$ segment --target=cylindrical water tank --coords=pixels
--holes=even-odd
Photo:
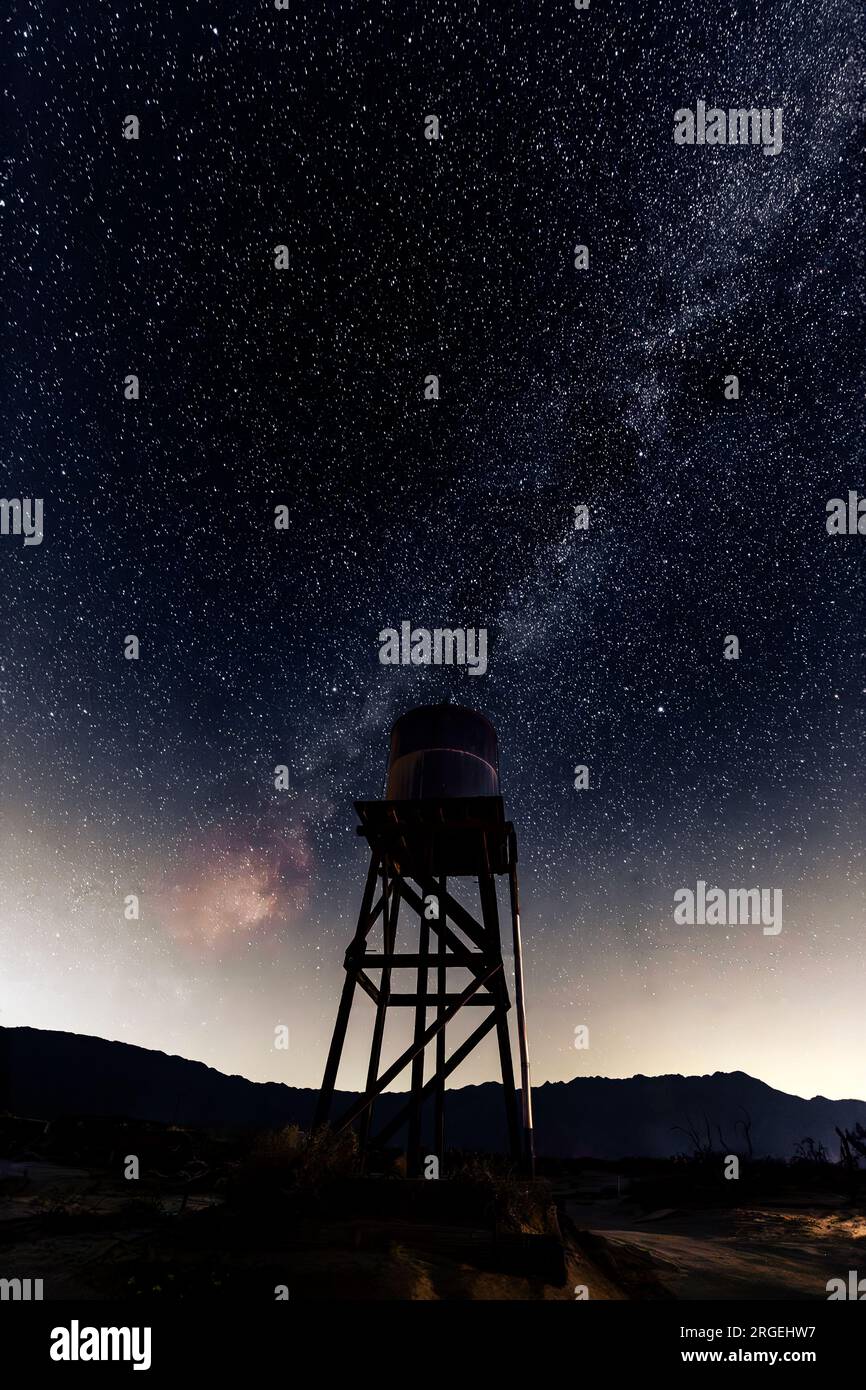
[[[392,727],[386,794],[388,800],[407,800],[464,797],[498,796],[500,791],[496,732],[489,720],[477,712],[461,706],[441,704],[412,709],[398,719]]]

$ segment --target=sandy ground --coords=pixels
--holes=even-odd
[[[546,1238],[540,1249],[534,1236],[493,1237],[490,1229],[376,1219],[340,1220],[283,1230],[278,1216],[261,1224],[248,1214],[227,1209],[219,1197],[201,1194],[189,1197],[181,1213],[181,1197],[159,1193],[162,1218],[147,1209],[144,1183],[141,1210],[130,1210],[130,1186],[96,1172],[37,1161],[18,1164],[0,1162],[0,1275],[7,1278],[43,1278],[45,1299],[98,1299],[136,1296],[273,1298],[278,1283],[302,1300],[524,1301],[571,1300],[575,1284],[592,1284],[598,1298],[620,1300],[636,1296],[647,1286],[647,1261],[623,1260],[621,1275],[599,1265],[579,1243],[565,1253],[556,1238]]]
[[[837,1199],[828,1198],[803,1207],[762,1205],[730,1211],[709,1210],[681,1211],[669,1209],[647,1214],[626,1200],[566,1203],[566,1211],[577,1226],[590,1228],[617,1247],[641,1250],[652,1258],[659,1281],[676,1299],[827,1300],[826,1282],[858,1268],[866,1273],[866,1218],[841,1211]]]
[[[130,1186],[83,1169],[34,1162],[0,1165],[0,1276],[45,1279],[47,1298],[114,1298],[131,1283],[135,1292],[148,1293],[155,1280],[186,1279],[190,1297],[203,1285],[222,1286],[227,1278],[241,1291],[279,1278],[310,1299],[515,1300],[575,1299],[578,1287],[586,1286],[590,1299],[769,1300],[825,1300],[827,1280],[858,1270],[866,1274],[866,1217],[854,1215],[831,1194],[801,1204],[759,1204],[734,1210],[662,1210],[648,1214],[626,1196],[601,1198],[576,1191],[559,1193],[565,1251],[562,1277],[550,1273],[551,1262],[544,1250],[538,1269],[519,1247],[503,1268],[503,1244],[492,1243],[489,1230],[366,1220],[331,1223],[296,1239],[265,1228],[260,1239],[247,1240],[247,1218],[224,1211],[220,1197],[190,1194],[179,1220],[182,1198],[161,1193],[161,1209],[168,1221],[155,1221],[146,1203],[130,1212]],[[222,1256],[223,1242],[234,1251],[227,1274]]]

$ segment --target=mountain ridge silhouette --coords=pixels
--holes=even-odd
[[[714,1146],[728,1152],[745,1151],[743,1120],[750,1119],[754,1154],[790,1158],[799,1142],[809,1136],[835,1159],[840,1145],[834,1128],[866,1124],[866,1100],[791,1096],[744,1072],[716,1072],[702,1076],[682,1074],[620,1078],[585,1076],[533,1086],[537,1153],[551,1156],[613,1159],[632,1156],[664,1158],[693,1149],[686,1130],[693,1124],[703,1135],[708,1122]],[[62,1115],[117,1116],[204,1128],[274,1128],[293,1123],[309,1128],[318,1091],[277,1082],[255,1082],[173,1054],[87,1035],[22,1027],[1,1027],[0,1032],[0,1112],[46,1120]],[[500,1083],[486,1082],[448,1090],[446,1109],[446,1142],[451,1147],[495,1151],[506,1148]],[[376,1102],[374,1132],[404,1104],[405,1093],[390,1092]],[[336,1094],[331,1118],[337,1119],[356,1096],[352,1091]]]

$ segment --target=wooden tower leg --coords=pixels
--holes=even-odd
[[[436,1079],[434,1107],[434,1148],[440,1164],[440,1176],[443,1176],[445,1133],[445,1031],[443,1030],[436,1036],[435,1051],[435,1073]],[[445,963],[445,932],[438,934],[437,965],[437,1018],[441,1017],[446,1007],[445,998],[447,991],[447,971]],[[444,875],[440,877],[439,890],[439,913],[442,920],[447,886],[447,881]]]
[[[351,959],[363,946],[372,923],[371,910],[379,864],[378,855],[372,854],[355,936],[347,952],[345,965],[346,971],[337,1017],[313,1121],[314,1129],[328,1124],[338,1071],[353,1001],[357,976]],[[387,913],[387,897],[383,904],[383,913]]]
[[[365,1091],[365,1096],[371,1099],[360,1117],[359,1132],[359,1149],[362,1169],[366,1161],[369,1136],[372,1123],[375,1097],[391,984],[391,966],[386,963],[382,968],[379,998],[377,1005]],[[386,959],[394,953],[400,898],[399,886],[395,875],[390,884],[391,893],[390,902],[388,896],[389,881],[387,864],[382,865],[382,889],[384,902],[383,921],[384,955]]]

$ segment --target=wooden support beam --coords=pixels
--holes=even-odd
[[[391,969],[417,969],[423,958],[418,954],[408,953],[398,953],[390,956],[366,953],[356,964],[360,967],[366,969],[380,969],[388,965]],[[468,969],[465,961],[454,956],[446,953],[442,959],[443,966],[447,968]],[[472,953],[483,964],[483,953]],[[435,955],[434,959],[439,963],[441,958]],[[436,925],[431,922],[431,926]]]
[[[450,1057],[444,1067],[441,1077],[443,1082],[477,1046],[496,1023],[496,1015],[492,1012]],[[383,1128],[373,1142],[379,1147],[398,1130],[408,1117],[412,1102],[410,1100]],[[438,1071],[425,1085],[421,1094],[422,1103],[426,1096],[439,1084],[440,1076]]]
[[[434,1147],[441,1166],[444,1162],[445,1128],[445,1067],[446,1063],[445,1034],[444,1029],[437,1037],[435,1042],[434,1107]],[[437,1008],[437,1017],[441,1016],[445,1005],[441,1002],[444,998],[447,987],[446,969],[448,965],[444,939],[440,938],[438,942],[437,969],[437,990],[440,997],[440,1002]],[[447,889],[447,878],[442,874],[438,887],[441,908]]]
[[[370,1103],[364,1108],[359,1135],[359,1144],[362,1160],[366,1152],[373,1111],[373,1102],[376,1092],[372,1090],[379,1066],[387,1012],[388,997],[390,992],[390,972],[386,967],[382,972],[367,1074],[366,1093]],[[382,900],[389,904],[384,920],[384,938],[385,954],[393,953],[400,902],[400,895],[396,888],[396,879],[388,873],[388,863],[382,862]]]
[[[419,1047],[423,1049],[431,1039],[435,1037],[478,990],[503,969],[500,961],[490,966],[483,975],[472,980],[455,1003],[427,1028],[419,1044],[412,1043],[372,1086],[368,1085],[368,1091],[349,1107],[334,1127],[338,1133],[346,1128],[360,1115],[367,1111],[375,1100],[412,1060]],[[490,1018],[495,1021],[495,1014],[491,1013]]]
[[[486,944],[486,939],[484,927],[478,924],[465,907],[460,904],[447,890],[443,889],[440,899],[440,910],[444,910],[444,915],[452,920],[473,942],[477,947],[484,948]]]
[[[439,919],[431,919],[429,925],[437,934],[440,940],[444,939],[452,952],[468,965],[469,969],[474,969],[479,957],[479,952],[470,950],[448,927],[444,916]],[[424,912],[423,899],[401,878],[400,883],[400,894],[409,905],[423,918]],[[482,937],[478,944],[484,944]]]
[[[356,973],[356,981],[378,1007],[381,999],[381,990],[369,980],[364,971],[359,969]]]
[[[347,970],[322,1084],[314,1115],[314,1129],[327,1123],[334,1092],[341,1055],[350,1016],[356,982],[355,972]],[[355,936],[350,949],[363,950],[363,945],[372,926],[371,908],[380,862],[378,855],[372,854]]]
[[[389,998],[389,1006],[408,1007],[417,1005],[419,997],[417,993],[392,993]],[[462,996],[453,992],[442,996],[434,993],[424,995],[425,1007],[435,1007],[441,996],[446,1005],[456,1002]],[[489,1005],[499,1002],[489,993],[485,992],[465,1001],[466,1007]]]

